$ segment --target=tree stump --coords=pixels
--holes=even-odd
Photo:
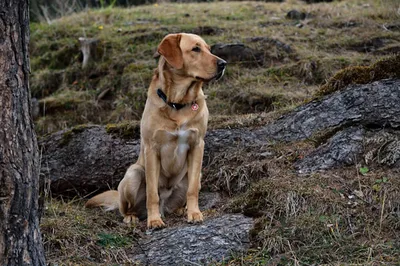
[[[83,56],[82,67],[83,69],[86,68],[90,61],[94,60],[98,57],[98,53],[97,50],[99,41],[97,39],[81,37],[79,39],[80,44],[80,48],[82,52]]]

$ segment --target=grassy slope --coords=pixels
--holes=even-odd
[[[388,1],[371,1],[368,7],[363,2],[354,0],[323,4],[306,5],[299,1],[288,1],[284,3],[236,2],[189,4],[163,4],[156,6],[145,6],[128,9],[118,9],[92,10],[56,20],[51,24],[31,24],[31,58],[32,70],[31,85],[34,96],[40,98],[41,115],[37,120],[38,133],[43,134],[82,123],[113,123],[125,120],[139,120],[145,99],[147,87],[156,63],[152,56],[161,38],[169,32],[198,32],[211,44],[241,42],[266,54],[267,62],[264,66],[231,64],[223,81],[207,87],[208,103],[213,119],[217,115],[232,115],[283,109],[295,105],[309,98],[315,89],[335,72],[346,66],[368,64],[383,55],[376,53],[365,53],[354,51],[354,46],[363,47],[362,43],[378,38],[384,39],[388,46],[399,47],[400,35],[398,30],[387,31],[381,26],[395,22],[396,15]],[[82,35],[100,40],[98,47],[99,60],[83,71],[81,67],[81,57],[78,39]],[[287,54],[273,45],[249,41],[253,37],[266,37],[273,38],[291,46],[294,54]],[[294,8],[310,13],[310,19],[303,21],[304,28],[295,27],[300,21],[285,19],[286,12]],[[208,32],[198,27],[211,27]]]
[[[192,4],[164,4],[123,9],[92,10],[60,19],[50,24],[31,24],[31,58],[32,70],[31,85],[34,96],[38,97],[41,105],[41,115],[36,122],[39,135],[83,123],[110,123],[139,119],[146,95],[146,90],[156,63],[152,56],[157,44],[164,35],[171,32],[201,32],[198,26],[210,26],[218,34],[200,34],[211,44],[240,42],[264,52],[271,62],[263,66],[230,64],[223,81],[206,87],[212,127],[241,126],[264,122],[312,97],[317,88],[336,71],[346,66],[367,65],[400,47],[400,33],[398,29],[386,30],[381,25],[393,25],[398,20],[396,1],[350,0],[324,4],[306,5],[299,1],[287,1],[283,3],[245,2],[227,2]],[[268,161],[266,178],[255,184],[246,192],[229,201],[224,210],[242,212],[259,218],[251,235],[254,248],[248,255],[235,257],[229,264],[263,264],[267,263],[301,265],[328,263],[337,264],[354,263],[365,264],[394,263],[399,261],[400,191],[396,172],[371,167],[367,175],[361,175],[356,167],[305,177],[296,176],[291,170],[292,162],[305,154],[314,145],[309,142],[301,142],[293,145],[271,144],[275,155]],[[129,255],[142,226],[130,228],[123,226],[118,215],[84,210],[81,200],[70,202],[52,199],[48,201],[42,225],[48,261],[54,264],[107,265],[114,263],[129,263]],[[85,70],[81,70],[78,40],[81,36],[94,37],[100,40],[99,49],[100,59]],[[273,38],[290,45],[295,52],[291,56],[273,46],[252,42],[248,38],[259,36]],[[299,21],[285,19],[286,12],[294,8],[311,14],[311,18],[303,21],[303,29],[295,26]],[[356,47],[362,47],[375,38],[383,39],[386,45],[375,52],[358,52]]]

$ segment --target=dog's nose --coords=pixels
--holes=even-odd
[[[218,58],[217,64],[218,70],[221,71],[226,68],[227,62],[225,60],[219,59]]]

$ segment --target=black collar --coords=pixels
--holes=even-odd
[[[190,104],[182,104],[169,102],[167,101],[167,97],[165,93],[159,88],[158,90],[157,88],[157,94],[165,103],[171,107],[176,110],[179,110],[183,108],[188,105]]]

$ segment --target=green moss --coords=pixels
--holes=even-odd
[[[317,147],[325,143],[332,137],[337,133],[344,129],[346,127],[344,126],[329,128],[325,130],[319,131],[309,138],[310,141],[314,143],[315,147]]]
[[[37,51],[39,52],[43,50],[43,53],[36,55],[32,61],[32,69],[41,69],[45,68],[52,69],[63,69],[67,67],[73,63],[73,62],[78,61],[80,54],[79,46],[75,43],[71,44],[67,44],[52,49],[49,47],[42,47]]]
[[[64,146],[69,144],[69,143],[72,139],[74,135],[82,132],[86,129],[90,127],[89,125],[78,125],[64,132],[60,141],[59,144],[60,147]]]
[[[370,66],[361,66],[349,67],[342,70],[337,73],[324,84],[315,94],[315,96],[319,97],[330,94],[336,91],[343,89],[349,85],[354,84],[366,84],[375,81],[383,79],[392,78],[400,78],[400,54],[394,56],[383,59],[377,62]]]
[[[110,134],[114,134],[122,138],[131,139],[139,139],[140,137],[140,123],[138,122],[124,122],[126,123],[112,124],[107,124],[106,127],[106,132]]]
[[[35,72],[30,78],[30,82],[31,92],[33,97],[40,98],[48,96],[57,91],[60,87],[63,81],[63,71],[46,69]]]
[[[67,145],[71,141],[72,137],[74,134],[71,130],[67,130],[69,131],[64,132],[61,140],[59,144],[60,147]]]
[[[109,248],[124,247],[130,245],[132,245],[132,239],[125,236],[112,234],[103,233],[99,233],[98,235],[98,239],[97,244],[103,247]]]
[[[141,63],[132,63],[124,67],[124,73],[130,72],[134,72],[139,71],[139,72],[143,70],[148,69],[149,66],[145,64]]]
[[[62,90],[57,93],[51,96],[44,98],[39,101],[39,105],[41,109],[47,112],[56,112],[60,110],[71,110],[76,109],[78,105],[83,104],[87,105],[88,108],[90,103],[92,99],[92,94],[95,92],[87,91]]]

